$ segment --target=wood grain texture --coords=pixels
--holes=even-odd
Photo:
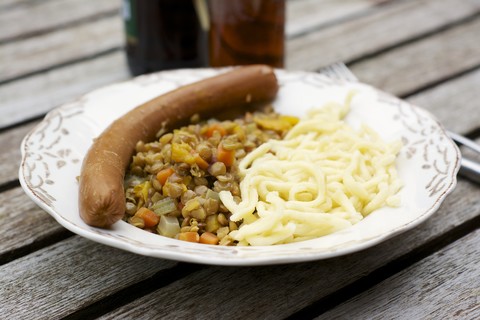
[[[114,16],[89,23],[71,27],[19,41],[17,41],[0,45],[0,81],[4,81],[8,79],[43,70],[47,70],[57,65],[85,58],[113,48],[117,48],[123,44],[123,31],[122,23],[119,17]],[[11,63],[16,60],[19,63]]]
[[[105,14],[120,13],[121,9],[121,1],[115,0],[92,1],[84,0],[53,0],[32,2],[16,0],[3,0],[0,9],[10,5],[10,9],[0,10],[0,25],[4,26],[3,31],[0,35],[0,42],[17,37],[23,37],[47,31],[87,19],[93,19]],[[395,0],[345,0],[340,3],[335,0],[287,0],[287,21],[286,32],[287,36],[295,36],[323,25],[335,23],[366,11],[379,3],[391,2]],[[30,7],[25,11],[25,6]]]
[[[0,81],[3,81],[49,68],[59,64],[84,58],[114,48],[122,47],[124,43],[124,32],[119,10],[118,15],[110,16],[78,25],[74,24],[66,28],[59,29],[40,35],[0,45]],[[102,1],[101,8],[97,4],[85,5],[81,0],[69,0],[65,2],[51,0],[35,4],[33,9],[27,11],[21,8],[9,10],[0,15],[0,23],[8,24],[8,29],[5,33],[5,37],[13,37],[18,35],[22,32],[31,32],[35,30],[51,28],[56,25],[61,25],[76,19],[83,19],[97,15],[103,11],[109,12],[117,5],[112,1]],[[303,26],[295,27],[304,21],[300,16],[305,11],[294,9],[302,7],[303,2],[298,3],[294,2],[289,3],[291,23],[287,22],[288,26],[302,30]],[[375,1],[358,0],[350,1],[344,7],[350,11],[359,10],[359,7]],[[33,15],[31,27],[25,27],[29,15],[37,10],[37,14]],[[72,15],[58,14],[60,12],[76,12]],[[327,7],[329,12],[334,10],[331,2]],[[23,62],[15,64],[9,63],[12,59]]]
[[[63,67],[29,77],[18,81],[11,82],[0,86],[0,115],[0,128],[9,125],[44,114],[53,108],[65,103],[73,100],[90,91],[112,83],[124,80],[130,77],[127,67],[125,55],[122,51],[117,51],[112,53],[84,61],[67,65]]]
[[[480,257],[478,253],[480,238],[480,230],[478,230],[453,243],[444,249],[406,269],[330,311],[323,314],[315,319],[343,319],[355,314],[355,319],[456,319],[480,319],[480,267]]]
[[[85,19],[90,19],[104,15],[114,13],[119,14],[121,1],[115,0],[89,1],[89,5],[85,5],[86,0],[50,0],[48,1],[38,1],[14,7],[9,10],[0,10],[0,24],[2,28],[0,35],[0,42],[10,39],[27,37],[71,24],[76,23]],[[28,5],[28,11],[24,8]]]
[[[35,124],[28,124],[23,126],[7,131],[0,135],[0,144],[4,152],[0,152],[0,185],[4,184],[8,182],[13,181],[18,179],[18,171],[21,159],[21,153],[20,146],[21,142],[28,132],[33,128]]]
[[[312,70],[336,60],[352,60],[360,54],[367,54],[372,48],[376,49],[387,46],[397,40],[395,37],[400,31],[402,39],[414,36],[423,30],[438,27],[454,19],[459,19],[475,10],[475,0],[470,0],[461,2],[453,1],[456,6],[436,7],[438,3],[446,1],[415,2],[408,1],[389,6],[383,7],[377,13],[353,20],[354,24],[347,28],[352,22],[343,23],[338,27],[333,26],[321,32],[326,38],[317,38],[316,32],[288,41],[287,46],[291,46],[295,51],[287,55],[287,62],[291,58],[290,68]],[[123,52],[119,51],[60,67],[0,86],[0,112],[4,115],[0,120],[0,127],[39,115],[62,103],[73,99],[97,87],[129,77]],[[0,79],[7,74],[21,75],[45,66],[44,61],[52,66],[63,61],[69,61],[84,56],[85,51],[75,52],[76,45],[63,50],[62,56],[52,48],[47,47],[43,53],[32,57],[33,61],[21,65],[8,63],[19,47],[26,47],[25,43],[21,42],[11,46],[9,52],[2,52],[0,45],[0,70],[6,69],[7,73],[0,73]],[[116,30],[115,40],[108,40],[109,46],[103,43],[102,37],[108,37],[108,31],[96,30],[100,22],[53,33],[44,36],[52,37],[60,32],[64,35],[62,41],[66,41],[65,36],[80,33],[98,33],[98,39],[84,44],[90,46],[86,54],[95,54],[99,51],[114,46],[121,46],[121,37],[119,23],[112,17],[101,22],[110,26],[106,30]],[[399,28],[398,24],[403,22],[403,15],[413,12],[419,21],[411,21],[416,27],[411,29]],[[376,35],[373,31],[380,22],[390,34]],[[438,13],[431,19],[419,19],[431,9]],[[42,55],[53,52],[53,56],[45,59]],[[312,62],[316,65],[307,66],[303,64]],[[380,42],[373,46],[377,36]],[[327,35],[333,31],[333,39]],[[313,43],[317,48],[310,48]],[[334,34],[341,35],[342,40]],[[295,48],[298,44],[302,48]],[[304,52],[310,56],[303,56]],[[391,32],[393,28],[398,31]]]
[[[432,32],[447,25],[478,13],[480,9],[480,1],[476,0],[457,1],[453,0],[424,0],[420,1],[400,1],[388,6],[382,6],[375,10],[371,14],[347,21],[341,24],[309,33],[304,36],[293,39],[286,45],[287,54],[286,65],[287,69],[295,69],[316,70],[323,66],[339,61],[348,62],[396,45],[401,42]]]
[[[244,311],[238,309],[238,319],[246,309],[253,308],[258,316],[272,318],[290,313],[347,284],[431,239],[480,214],[480,188],[462,180],[457,188],[437,214],[416,229],[369,250],[345,257],[323,261],[293,265],[251,268],[236,268],[214,267],[206,269],[156,292],[148,297],[147,301],[164,301],[165,304],[146,305],[147,310],[138,307],[136,302],[112,313],[105,318],[139,316],[145,312],[145,318],[151,317],[154,310],[173,318],[201,313],[207,316],[220,316],[241,306]],[[126,274],[124,268],[134,268],[141,264],[144,271],[149,269],[154,259],[145,265],[142,258],[81,239],[70,239],[45,250],[43,254],[34,253],[0,268],[0,295],[8,291],[10,299],[0,302],[0,311],[4,310],[9,314],[14,306],[5,306],[4,303],[12,303],[24,294],[28,282],[31,292],[39,292],[32,300],[36,302],[20,314],[23,318],[30,315],[33,309],[40,308],[40,314],[48,318],[73,312],[127,285],[123,282],[113,284],[115,276],[120,279]],[[46,230],[60,228],[45,212],[37,208],[18,189],[4,193],[1,202],[13,207],[19,207],[20,212],[37,215],[34,222],[25,224],[25,219],[20,216],[6,227],[11,233],[0,232],[2,239],[7,235],[6,249],[14,241],[25,244],[38,240],[38,234],[44,231],[45,225],[39,221],[48,221]],[[72,287],[70,294],[76,297],[71,303],[65,303],[64,293],[54,288],[55,281],[60,281],[66,286]],[[4,278],[2,271],[20,268],[23,272]],[[42,276],[47,283],[32,280],[33,275]],[[99,273],[98,268],[106,267],[113,272]],[[262,283],[256,289],[252,292],[251,283]],[[13,211],[4,205],[0,211],[4,213]],[[150,273],[139,277],[134,281],[140,281],[148,277]],[[70,274],[81,274],[67,281]],[[281,290],[277,289],[277,281],[282,283]],[[82,282],[75,286],[71,283],[77,283],[81,275]],[[118,259],[122,259],[121,267],[117,267]],[[76,258],[75,263],[63,261]],[[281,297],[288,296],[287,304]],[[50,294],[40,294],[50,290]],[[24,279],[25,273],[31,274]],[[175,301],[182,301],[180,306]]]
[[[36,0],[3,0],[0,4],[0,9],[3,10],[11,10],[11,8],[14,8],[19,5],[27,5]]]
[[[127,79],[129,75],[123,52],[119,50],[99,57],[60,67],[55,64],[63,61],[58,59],[59,52],[55,53],[54,60],[50,59],[51,65],[55,69],[12,82],[0,86],[0,113],[4,116],[0,117],[0,127],[8,125],[43,114],[53,108],[78,96],[103,85],[122,80]],[[57,38],[59,32],[63,34],[62,40],[69,35],[77,35],[77,33],[98,33],[97,29],[101,27],[100,22],[89,23],[62,31],[58,30],[36,39],[47,39],[47,43],[41,46],[46,50],[39,55],[32,55],[33,65],[26,65],[19,69],[17,65],[9,65],[8,60],[18,57],[12,55],[23,47],[28,47],[28,41],[20,41],[11,45],[0,61],[0,70],[5,69],[12,75],[21,75],[25,73],[33,72],[37,68],[45,67],[43,54],[49,54],[56,49],[47,47],[53,43],[53,38]],[[314,17],[318,14],[337,13],[330,19],[340,19],[341,13],[346,14],[354,12],[379,1],[365,0],[350,0],[341,6],[345,12],[337,10],[334,1],[329,0],[323,0],[326,10],[321,12],[315,11],[311,13]],[[302,16],[314,6],[311,0],[305,1],[288,1],[288,7],[290,20],[287,24],[298,30],[303,29],[295,25],[303,23]],[[81,5],[84,1],[74,0],[69,0],[56,9],[71,12],[78,17],[86,17],[89,13],[94,14],[91,8],[97,6],[87,5]],[[59,2],[51,0],[38,3],[34,9],[43,13],[42,17],[37,17],[44,23],[51,24],[60,23],[59,19],[65,19],[53,14],[53,21],[46,20],[46,9],[57,6]],[[115,18],[109,18],[102,22],[103,26],[107,23],[109,32],[114,32],[113,39],[117,39],[112,46],[122,46],[122,29]],[[11,15],[27,14],[24,6],[31,6],[35,4],[31,3],[0,12],[0,18]],[[99,45],[91,45],[91,42],[81,43],[82,46],[90,45],[90,53],[94,54],[103,49],[108,49],[108,45],[102,44],[102,33],[95,41],[99,41]],[[64,52],[63,60],[77,59],[81,57],[75,50]],[[105,10],[109,10],[115,5],[110,2],[102,3]],[[82,6],[77,13],[76,6]],[[69,44],[72,39],[68,39],[65,45]],[[26,30],[24,25],[20,30]]]
[[[429,110],[446,128],[452,131],[460,133],[467,133],[477,128],[480,123],[480,98],[479,94],[480,74],[480,68],[461,76],[409,97],[407,100],[411,103]]]
[[[480,188],[461,180],[458,187],[434,216],[416,228],[372,248],[347,256],[309,263],[262,267],[240,268],[211,267],[184,278],[143,298],[142,301],[162,301],[162,304],[155,303],[144,305],[134,301],[101,318],[104,319],[129,318],[148,319],[160,314],[167,319],[178,319],[198,316],[203,319],[220,318],[228,313],[230,319],[256,318],[261,319],[278,319],[294,312],[326,296],[423,244],[443,234],[454,227],[480,214]]]
[[[478,37],[480,26],[480,17],[474,20],[436,34],[424,40],[414,42],[410,44],[351,65],[352,70],[362,82],[368,83],[378,88],[397,95],[405,95],[443,79],[447,79],[456,74],[480,65],[480,44]]]
[[[480,10],[477,0],[468,0],[460,2],[449,0],[438,1],[434,0],[422,1],[394,1],[395,5],[378,7],[377,14],[369,14],[352,22],[346,23],[314,33],[309,33],[287,44],[287,68],[313,70],[332,62],[340,60],[350,60],[396,42],[434,29],[472,14]],[[86,24],[55,31],[36,37],[5,44],[0,47],[0,81],[17,77],[57,65],[57,64],[84,58],[106,50],[123,46],[123,29],[120,16],[113,16]],[[287,21],[288,28],[303,28],[295,26],[304,20],[293,15],[291,24]],[[409,14],[410,22],[407,26],[403,26],[405,14]],[[376,26],[380,24],[384,33],[378,34]],[[435,13],[430,19],[424,19],[425,14],[430,14]],[[23,63],[15,64],[8,63],[13,59]],[[292,6],[296,5],[294,0]]]
[[[345,0],[341,1],[333,0],[291,0],[287,2],[286,13],[287,17],[286,34],[287,37],[293,37],[298,36],[311,30],[320,28],[329,25],[335,24],[355,16],[368,13],[375,5],[382,3],[393,2],[393,0]]]
[[[0,255],[2,255],[20,248],[28,246],[45,238],[59,232],[64,229],[55,220],[26,196],[26,195],[20,187],[8,191],[0,193]]]
[[[60,242],[22,258],[18,259],[0,267],[0,315],[9,319],[59,319],[73,312],[121,289],[153,276],[157,272],[175,266],[175,262],[136,255],[98,244],[77,236]]]

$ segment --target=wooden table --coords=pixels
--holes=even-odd
[[[369,249],[342,257],[306,263],[259,267],[224,267],[204,266],[139,256],[87,240],[64,229],[25,195],[19,185],[17,172],[20,159],[20,141],[42,118],[47,111],[98,87],[129,78],[123,50],[123,33],[119,0],[1,0],[0,5],[0,143],[2,150],[0,159],[0,319],[80,319],[155,318],[276,319],[290,317],[328,319],[471,319],[480,318],[480,186],[460,177],[456,189],[447,199],[435,215],[414,229]],[[480,0],[294,0],[288,2],[287,53],[286,69],[316,70],[335,61],[344,61],[361,80],[425,108],[432,112],[448,129],[478,140],[480,131]]]

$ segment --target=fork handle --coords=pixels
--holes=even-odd
[[[467,138],[458,134],[452,132],[448,132],[448,134],[452,140],[453,140],[458,144],[459,144],[463,145],[480,154],[480,145],[475,142],[474,141]]]
[[[461,167],[459,171],[459,174],[477,183],[480,183],[480,164],[477,163],[471,160],[464,158],[462,158],[461,163]]]

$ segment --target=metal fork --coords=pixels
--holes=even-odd
[[[338,62],[322,68],[319,72],[328,76],[332,78],[343,80],[352,81],[356,82],[358,79],[348,67],[344,63]],[[477,183],[480,183],[480,164],[470,159],[462,157],[461,162],[461,166],[459,174]],[[472,150],[479,154],[480,154],[480,145],[473,141],[465,137],[455,133],[448,131],[446,132],[452,140],[458,145],[467,147]]]

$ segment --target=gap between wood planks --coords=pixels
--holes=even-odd
[[[102,12],[93,15],[62,23],[50,27],[46,27],[37,31],[33,31],[22,34],[9,37],[0,40],[0,45],[7,43],[25,39],[44,34],[57,30],[76,26],[103,18],[115,16],[119,15],[121,8],[120,4],[117,8]],[[377,1],[373,1],[372,5],[337,18],[330,21],[314,25],[301,31],[290,33],[286,32],[286,38],[293,38],[301,36],[311,31],[326,28],[345,21],[358,18],[367,15],[372,11],[379,7],[383,7],[399,3],[401,1],[395,0],[381,0]],[[29,5],[28,1],[21,3],[12,3],[2,6],[0,4],[0,10],[7,11],[23,5],[24,6]]]
[[[409,267],[472,232],[480,227],[480,215],[452,229],[441,236],[433,239],[408,253],[392,261],[337,291],[290,315],[287,319],[294,319],[298,318],[305,319],[319,316],[397,273]],[[69,315],[64,319],[92,319],[108,313],[125,304],[142,297],[203,269],[208,266],[184,263],[179,263],[174,267],[161,271],[149,278],[123,289],[108,297],[94,303]],[[11,251],[0,256],[0,265],[4,264],[32,253],[38,250],[76,235],[65,229],[58,232],[28,246]],[[4,184],[0,186],[0,192],[19,186],[18,179]],[[475,132],[480,134],[480,129],[476,128]]]
[[[10,78],[5,79],[0,81],[0,85],[24,79],[29,77],[47,72],[65,67],[71,64],[92,60],[124,49],[124,46],[117,46],[96,53],[91,55],[73,59],[60,63],[56,65],[26,73],[21,75]]]
[[[3,44],[11,43],[16,41],[20,41],[37,36],[43,35],[57,30],[62,30],[62,29],[74,27],[91,22],[93,22],[105,18],[107,18],[119,15],[119,9],[114,9],[116,10],[112,10],[95,14],[90,16],[67,22],[58,24],[54,26],[35,31],[25,33],[0,40],[0,45],[5,45]]]
[[[299,310],[287,317],[287,319],[309,319],[319,316],[390,277],[439,251],[470,233],[480,228],[480,215],[452,229],[444,234],[427,242],[404,255],[371,272],[367,275],[349,284],[335,292],[320,299],[306,307]],[[129,303],[167,286],[192,274],[208,268],[208,266],[180,262],[171,268],[160,271],[154,275],[135,284],[122,289],[115,293],[71,314],[63,319],[95,319]]]
[[[439,32],[444,31],[470,21],[480,16],[480,12],[476,12],[471,15],[464,18],[444,25],[440,27],[411,38],[402,42],[399,42],[394,45],[386,47],[356,59],[345,61],[344,62],[350,65],[362,61],[380,54],[422,39]],[[90,55],[79,58],[69,60],[59,64],[45,68],[33,71],[20,75],[5,79],[0,81],[0,85],[27,78],[31,76],[47,72],[64,67],[70,64],[90,60],[124,49],[124,45],[121,45]],[[371,11],[380,6],[386,6],[393,5],[398,2],[389,1],[381,2],[370,8],[359,12],[349,17],[349,20],[356,19],[371,13]],[[315,30],[325,28],[326,25],[315,26]],[[99,14],[99,16],[107,17],[113,14],[104,13],[103,14]],[[97,20],[93,17],[88,17],[83,20]],[[336,20],[330,24],[334,25],[339,22]],[[57,27],[53,27],[52,30],[60,29]],[[75,22],[67,25],[72,26]]]
[[[472,140],[474,140],[480,138],[480,127],[476,127],[478,128],[472,130],[464,135],[466,136],[466,137]]]
[[[351,13],[333,20],[322,23],[303,29],[302,31],[289,34],[287,31],[286,36],[287,40],[298,38],[308,34],[312,32],[328,28],[344,22],[357,19],[368,15],[375,11],[380,7],[394,6],[400,2],[410,1],[412,0],[380,0],[371,6],[358,11],[353,13]]]
[[[33,242],[27,246],[20,247],[6,252],[0,255],[0,266],[8,263],[12,261],[28,255],[34,252],[74,236],[74,234],[66,229],[63,228],[58,231],[44,238],[42,238],[37,241]]]
[[[480,64],[475,66],[459,71],[453,74],[447,76],[443,78],[439,78],[433,81],[408,92],[399,96],[402,99],[406,99],[411,96],[418,94],[429,89],[431,89],[437,86],[450,81],[461,77],[477,70],[480,68]],[[479,129],[476,129],[466,134],[469,138],[476,138],[474,132]]]
[[[13,129],[38,121],[39,122],[45,117],[47,113],[44,113],[39,115],[14,123],[1,127],[0,128],[0,134]]]
[[[123,46],[117,46],[119,47],[110,48],[106,50],[87,56],[75,59],[73,59],[57,65],[45,68],[41,70],[33,71],[32,72],[8,79],[0,81],[0,85],[18,80],[24,79],[35,75],[40,74],[54,70],[63,68],[73,63],[81,63],[81,62],[94,60],[97,58],[106,56],[110,54],[120,52],[123,48]],[[444,30],[455,27],[459,24],[462,24],[463,22],[473,20],[472,16],[460,20],[452,23],[441,27],[441,30]],[[429,36],[431,33],[435,33],[434,31],[423,34],[422,36],[418,36],[414,38],[416,40],[410,40],[404,41],[402,45],[410,44],[413,41],[419,41],[419,40]],[[367,55],[370,57],[373,55],[378,55],[393,48],[397,48],[400,46],[397,44],[381,49],[374,54]],[[349,65],[351,65],[361,61],[367,59],[365,55],[363,58],[355,60],[347,61]],[[438,84],[449,79],[447,78],[434,83],[429,84],[429,86],[433,86]],[[466,70],[460,71],[465,73],[475,69],[476,67],[471,68],[473,69]],[[429,87],[428,87],[417,89],[419,91]],[[475,17],[480,15],[479,13],[475,13]],[[416,93],[413,92],[409,94]],[[0,131],[2,130],[0,127]]]
[[[20,187],[20,183],[19,180],[13,180],[0,184],[0,193],[10,190],[15,188]],[[1,262],[1,258],[0,260]]]
[[[128,287],[124,288],[113,294],[67,316],[62,319],[75,320],[94,319],[118,308],[134,300],[147,295],[162,287],[164,287],[193,273],[206,268],[207,266],[185,263],[179,263],[171,268],[165,269],[158,272],[152,276]]]
[[[348,65],[352,65],[375,57],[381,54],[392,51],[399,48],[419,41],[420,40],[427,38],[441,32],[443,32],[461,25],[467,23],[471,22],[475,20],[480,17],[480,12],[476,12],[471,15],[463,18],[459,20],[446,24],[434,29],[425,32],[402,41],[397,42],[393,45],[385,47],[370,53],[362,55],[361,57],[350,60],[344,61],[343,62]]]
[[[36,0],[27,0],[21,1],[23,0],[19,0],[15,1],[12,1],[8,2],[7,0],[7,4],[4,4],[0,5],[0,10],[8,10],[13,9],[20,6],[29,5],[27,4],[32,3]]]
[[[480,216],[475,217],[450,230],[441,236],[433,239],[427,242],[408,253],[398,258],[375,270],[369,274],[353,282],[337,291],[318,300],[312,304],[294,313],[285,319],[309,319],[317,317],[341,304],[342,303],[371,288],[378,284],[384,280],[407,268],[458,240],[470,233],[480,228]]]

